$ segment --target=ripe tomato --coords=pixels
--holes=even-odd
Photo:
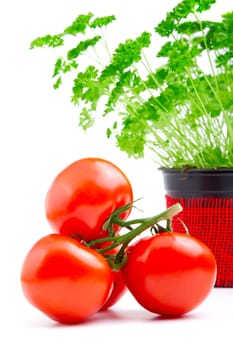
[[[113,271],[113,288],[111,293],[109,297],[105,303],[100,310],[101,311],[107,310],[109,308],[115,305],[122,297],[125,293],[127,289],[125,282],[122,275],[122,271],[120,270],[116,271]]]
[[[110,295],[113,285],[113,275],[110,266],[102,255],[76,241],[69,237],[56,234],[51,234],[40,239],[31,249],[28,253],[23,264],[21,274],[21,282],[23,291],[25,296],[29,302],[49,317],[54,320],[61,323],[78,323],[85,320],[101,309]]]
[[[101,309],[99,311],[103,311],[111,307],[117,303],[125,293],[127,289],[125,282],[123,278],[121,269],[119,270],[113,270],[113,288],[111,293],[108,299]],[[121,246],[118,246],[102,254],[105,256],[108,255],[116,255],[119,251]],[[112,243],[110,242],[106,242],[101,244],[93,248],[103,248],[107,247]],[[117,237],[120,234],[116,234]]]
[[[138,302],[146,309],[154,313],[165,315],[179,315],[187,313],[203,302],[210,292],[215,283],[217,270],[215,257],[207,246],[193,237],[184,234],[176,233],[162,233],[157,235],[143,238],[130,247],[128,251],[128,259],[122,270],[124,279],[128,288]]]
[[[48,191],[45,201],[45,210],[48,221],[54,231],[65,235],[80,234],[84,240],[88,241],[102,237],[106,235],[106,231],[103,230],[103,225],[113,211],[119,207],[127,205],[133,201],[133,196],[131,184],[123,172],[116,166],[107,160],[96,158],[83,158],[71,164],[62,171],[53,181]],[[122,213],[121,217],[124,221],[130,215],[130,209]]]

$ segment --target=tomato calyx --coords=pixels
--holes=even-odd
[[[104,224],[103,228],[108,232],[108,236],[98,239],[92,240],[86,243],[88,247],[92,248],[101,244],[105,243],[109,243],[108,245],[102,248],[97,248],[96,251],[105,256],[110,265],[113,270],[120,270],[127,260],[127,256],[126,252],[129,245],[137,236],[148,229],[150,229],[152,234],[158,234],[164,232],[171,232],[171,218],[181,212],[183,207],[178,203],[168,208],[164,211],[156,215],[151,217],[141,218],[134,219],[126,221],[121,219],[120,216],[122,213],[130,209],[134,206],[132,202],[128,204],[117,209],[110,215],[108,219]],[[116,235],[114,228],[115,225],[119,226],[127,231],[120,235]],[[105,254],[115,248],[120,246],[120,248],[116,254]],[[164,221],[166,223],[165,227],[160,223]]]

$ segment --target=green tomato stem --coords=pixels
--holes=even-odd
[[[120,214],[125,211],[132,207],[132,204],[127,205],[116,210],[109,218],[104,225],[105,229],[109,229],[109,236],[91,241],[87,244],[90,248],[102,243],[110,242],[109,246],[102,248],[96,250],[100,253],[103,254],[119,246],[122,246],[117,254],[116,254],[114,263],[117,269],[119,268],[124,260],[125,250],[131,241],[137,237],[141,233],[157,224],[158,232],[164,232],[169,230],[170,226],[170,222],[172,217],[182,211],[182,207],[179,203],[177,203],[170,207],[161,213],[154,216],[140,219],[136,219],[128,221],[125,221],[119,218]],[[129,231],[119,236],[113,235],[112,237],[113,225],[117,225],[121,227],[128,228]],[[158,223],[162,221],[166,221],[167,223],[166,228],[164,228]],[[135,224],[139,224],[135,229],[131,226]],[[106,259],[108,259],[108,255],[105,255]],[[113,264],[111,261],[111,265]],[[112,255],[111,260],[112,262]]]

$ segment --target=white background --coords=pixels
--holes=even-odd
[[[129,159],[115,147],[114,142],[107,141],[101,122],[86,134],[77,128],[78,112],[71,104],[69,98],[70,91],[64,87],[57,91],[53,90],[51,79],[55,57],[48,50],[29,50],[29,44],[36,37],[60,32],[79,15],[90,11],[99,16],[114,14],[119,18],[114,40],[135,36],[145,29],[151,30],[178,1],[170,0],[157,1],[147,0],[140,1],[132,0],[105,1],[101,0],[43,0],[37,1],[15,0],[1,2],[0,9],[0,86],[1,90],[0,115],[0,150],[1,154],[0,193],[1,242],[0,247],[0,300],[1,324],[0,349],[14,349],[13,342],[17,341],[16,348],[29,349],[77,348],[86,349],[92,346],[98,349],[109,346],[113,349],[121,347],[140,347],[155,348],[159,345],[162,350],[171,347],[179,349],[200,347],[217,345],[221,346],[230,345],[233,322],[233,298],[232,289],[215,289],[202,306],[186,317],[178,320],[162,320],[141,309],[128,294],[123,298],[112,312],[96,316],[88,323],[75,327],[67,327],[57,326],[30,306],[22,295],[19,278],[22,261],[28,250],[37,239],[51,232],[44,215],[44,197],[52,179],[67,165],[77,159],[88,156],[97,156],[110,160],[119,166],[129,178],[133,186],[135,198],[143,197],[139,205],[146,216],[162,211],[165,207],[163,185],[161,176],[155,164],[149,159],[139,160]],[[219,0],[212,10],[213,18],[233,7],[230,0]]]

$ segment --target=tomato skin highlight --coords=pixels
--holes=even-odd
[[[88,241],[106,236],[106,231],[103,230],[103,225],[113,211],[120,207],[128,204],[133,201],[133,193],[131,185],[125,174],[114,164],[106,160],[99,158],[84,158],[76,161],[71,164],[58,174],[50,186],[45,199],[45,213],[48,221],[53,231],[69,236],[76,234],[80,234],[84,240]],[[130,209],[121,214],[121,219],[126,220],[132,209]]]
[[[100,310],[108,298],[112,290],[113,284],[113,274],[109,265],[102,255],[74,240],[68,237],[56,234],[52,234],[39,239],[31,249],[26,256],[21,271],[21,283],[23,292],[27,300],[34,306],[50,318],[61,323],[68,324],[79,323],[87,319]]]
[[[217,267],[215,258],[213,254],[207,246],[193,237],[184,234],[176,233],[162,233],[154,236],[142,238],[128,249],[128,259],[122,270],[124,280],[128,288],[138,302],[142,306],[149,311],[157,314],[171,316],[178,316],[191,311],[204,301],[212,289],[216,281]]]

